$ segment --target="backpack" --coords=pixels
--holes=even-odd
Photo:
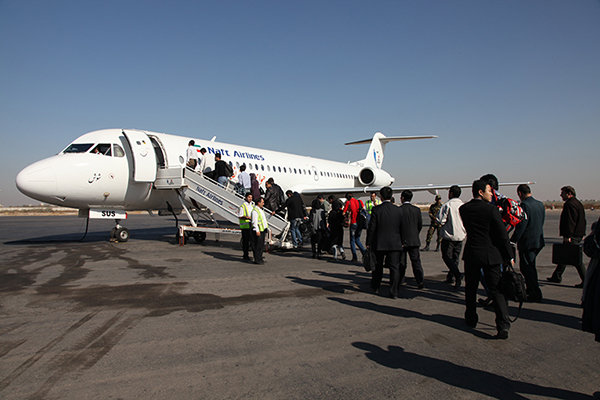
[[[599,226],[600,222],[595,222],[592,226],[592,232],[587,236],[585,238],[583,242],[583,251],[588,257],[592,258],[596,258],[600,257],[600,244],[598,240],[600,236],[600,230]]]
[[[366,209],[365,209],[361,200],[358,200],[359,204],[359,209],[357,217],[357,230],[361,230],[367,227],[367,219],[368,217]]]
[[[508,232],[522,221],[526,219],[526,215],[523,209],[518,201],[508,198],[501,198],[497,204],[502,217],[503,222],[506,226]]]

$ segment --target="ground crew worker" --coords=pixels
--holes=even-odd
[[[251,240],[252,233],[251,224],[251,214],[254,207],[252,200],[252,194],[248,192],[245,196],[245,202],[240,206],[238,214],[239,220],[239,225],[241,230],[242,238],[243,259],[250,262],[249,251]]]
[[[373,207],[377,206],[377,205],[381,204],[381,200],[378,199],[377,194],[376,192],[372,192],[370,196],[370,199],[365,202],[365,209],[367,212],[367,224],[369,223]]]
[[[256,204],[251,213],[252,227],[252,247],[255,264],[264,264],[264,259],[263,255],[265,235],[268,228],[268,223],[263,210],[264,204],[264,199],[260,197],[256,200]]]
[[[430,219],[430,226],[427,232],[426,243],[425,247],[420,251],[429,251],[430,242],[431,242],[434,232],[437,233],[437,240],[436,247],[435,251],[439,251],[440,243],[441,242],[440,231],[441,226],[437,220],[437,215],[442,206],[441,200],[441,196],[437,195],[436,194],[434,203],[430,205],[429,212],[428,212]]]

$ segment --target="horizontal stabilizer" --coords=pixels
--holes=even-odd
[[[426,136],[400,136],[386,137],[382,137],[378,140],[383,144],[393,141],[411,140],[426,139],[431,139],[439,137],[432,135],[428,135]],[[349,145],[368,144],[372,142],[372,138],[367,139],[350,142],[345,143],[345,145]]]

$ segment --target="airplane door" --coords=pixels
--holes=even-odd
[[[318,172],[315,166],[313,166],[311,167],[313,174],[314,180],[317,181],[319,180],[319,177]]]
[[[133,176],[135,182],[153,182],[156,180],[157,170],[156,155],[151,140],[144,132],[138,131],[131,131],[123,130],[123,133],[128,141],[133,155],[134,167],[134,172]]]

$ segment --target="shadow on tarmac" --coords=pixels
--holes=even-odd
[[[388,350],[366,342],[353,342],[352,346],[365,351],[366,357],[375,362],[388,368],[401,369],[427,377],[435,379],[446,384],[498,399],[528,399],[521,394],[535,395],[546,398],[577,400],[592,399],[592,396],[568,390],[540,385],[511,379],[489,372],[459,365],[451,362],[406,351],[401,346],[388,346]]]

